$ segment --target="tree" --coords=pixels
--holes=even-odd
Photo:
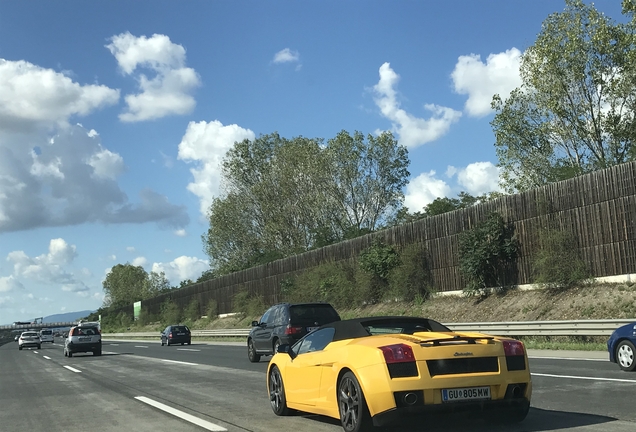
[[[357,131],[352,135],[343,130],[334,138],[328,141],[327,155],[334,177],[327,190],[328,195],[336,206],[333,210],[337,226],[344,234],[353,228],[353,232],[373,232],[380,225],[391,219],[401,207],[404,199],[403,190],[410,174],[407,168],[409,164],[408,152],[406,148],[398,143],[390,132],[385,132],[378,136],[368,135],[366,142],[363,134]]]
[[[496,112],[492,125],[496,140],[495,144],[504,187],[509,192],[525,190],[632,160],[636,157],[634,142],[636,135],[636,52],[635,23],[617,24],[595,9],[592,3],[585,4],[582,0],[567,0],[564,12],[551,14],[545,21],[535,43],[523,54],[520,69],[522,83],[505,101],[498,95],[494,96],[492,105]],[[630,0],[623,3],[625,14],[631,15],[634,3]]]
[[[146,271],[140,266],[136,266],[128,264],[116,264],[107,275],[103,282],[103,287],[106,297],[110,299],[110,306],[119,307],[129,305],[135,302],[152,296],[152,292],[149,290],[148,275]]]
[[[219,275],[247,268],[343,240],[372,232],[385,219],[400,208],[403,200],[402,190],[409,174],[406,168],[409,162],[406,149],[398,145],[389,132],[376,137],[370,135],[367,140],[358,132],[352,137],[344,131],[325,148],[322,139],[299,137],[286,139],[275,133],[236,143],[226,155],[222,164],[224,196],[214,198],[208,213],[209,229],[202,237],[206,253],[210,256],[214,272]]]
[[[151,297],[163,293],[170,291],[172,288],[169,281],[166,277],[164,271],[158,272],[151,271],[148,277],[147,284],[148,282],[148,291]]]

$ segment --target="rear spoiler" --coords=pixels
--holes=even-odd
[[[460,343],[475,344],[479,340],[484,340],[489,341],[486,343],[491,343],[490,341],[494,340],[494,336],[479,336],[475,337],[469,336],[453,336],[455,337],[442,338],[434,339],[419,343],[421,347],[435,346],[439,346],[445,344],[453,344]]]

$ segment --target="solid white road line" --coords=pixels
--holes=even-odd
[[[70,366],[66,365],[63,367],[73,372],[77,373],[81,373],[81,371]]]
[[[47,356],[42,356],[46,359],[49,359],[50,361],[51,358]]]
[[[630,383],[636,383],[636,380],[608,378],[596,377],[571,376],[567,375],[544,374],[540,373],[531,373],[531,375],[536,376],[558,378],[575,379],[601,381],[619,382]]]
[[[116,344],[112,343],[109,345],[114,346],[119,346],[119,344]]]
[[[179,364],[195,366],[199,364],[195,363],[192,363],[188,362],[171,360],[164,359],[161,361],[166,362]]]
[[[161,410],[165,412],[189,422],[210,431],[227,431],[227,429],[213,423],[206,421],[194,416],[166,405],[143,396],[136,396],[135,399]]]
[[[133,346],[136,348],[148,348],[148,346]]]
[[[201,350],[197,349],[181,348],[177,348],[177,350],[188,351],[198,352]]]
[[[591,361],[606,362],[610,361],[608,359],[586,358],[563,357],[559,357],[539,356],[528,356],[528,358],[535,359],[539,359],[560,360],[570,360]]]

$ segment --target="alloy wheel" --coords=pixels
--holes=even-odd
[[[624,344],[619,347],[618,352],[618,359],[621,366],[625,368],[629,368],[633,365],[634,359],[634,353],[632,349],[629,345]]]
[[[357,385],[353,381],[350,377],[346,376],[341,381],[339,387],[339,404],[341,420],[343,428],[347,431],[353,431],[357,429],[361,411],[361,400]]]

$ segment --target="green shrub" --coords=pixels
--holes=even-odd
[[[209,321],[213,321],[217,319],[218,317],[218,304],[216,300],[211,298],[208,302],[206,309],[206,314],[208,318]]]
[[[400,258],[394,247],[387,245],[377,239],[372,245],[361,252],[358,261],[360,268],[366,272],[371,276],[366,297],[366,301],[373,304],[381,300],[387,294],[389,286],[388,278],[392,270],[400,264]]]
[[[357,270],[355,264],[345,261],[340,262],[328,262],[309,269],[297,275],[292,279],[287,279],[281,283],[281,292],[285,301],[296,302],[324,301],[330,303],[337,308],[349,307],[353,305],[362,303],[364,293],[359,288],[356,279]]]
[[[535,277],[535,282],[549,288],[568,288],[586,282],[591,275],[588,266],[581,258],[575,236],[571,232],[550,228],[540,229],[539,236],[539,248],[535,253],[533,259],[533,269]]]
[[[499,213],[493,212],[487,218],[472,229],[462,232],[459,236],[459,257],[460,271],[466,282],[464,292],[469,295],[479,294],[484,295],[488,288],[502,288],[515,285],[516,281],[507,276],[516,273],[511,270],[517,255],[518,243],[514,235],[514,228],[512,224],[505,222]]]
[[[239,313],[243,313],[247,318],[260,316],[266,310],[268,306],[266,306],[263,299],[259,296],[249,293],[246,289],[242,289],[233,296],[233,312]]]
[[[177,304],[167,299],[162,303],[161,308],[161,322],[164,326],[178,324],[181,320],[181,311]]]
[[[412,301],[417,300],[420,306],[425,300],[429,298],[433,290],[433,283],[431,271],[429,266],[430,262],[426,249],[420,244],[412,244],[403,248],[400,252],[400,264],[391,271],[388,278],[390,290],[392,296],[404,301]]]
[[[192,322],[196,321],[201,318],[200,307],[199,303],[197,299],[192,299],[184,311],[184,319],[188,320],[188,321]]]

